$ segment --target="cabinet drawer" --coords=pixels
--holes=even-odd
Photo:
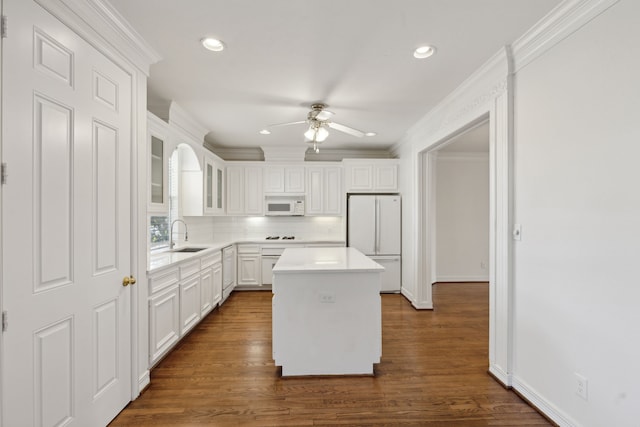
[[[241,254],[248,253],[256,254],[260,253],[260,245],[255,244],[257,245],[238,245],[237,249],[237,253]]]
[[[180,275],[181,279],[184,279],[190,276],[199,272],[200,270],[200,259],[196,259],[198,260],[187,262],[185,263],[180,265]]]
[[[204,269],[211,266],[217,262],[221,262],[222,257],[221,255],[221,251],[218,251],[213,254],[201,257],[201,268]]]
[[[177,267],[175,267],[157,274],[153,274],[149,276],[149,290],[150,296],[156,292],[178,283],[179,281],[179,271]]]

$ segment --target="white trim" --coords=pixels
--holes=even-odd
[[[112,59],[124,58],[148,76],[150,65],[159,61],[162,57],[148,45],[122,17],[116,10],[102,0],[34,0],[40,5],[55,16],[90,44]]]
[[[566,0],[560,4],[546,16],[512,44],[514,55],[514,71],[517,72],[575,32],[621,0]]]
[[[437,276],[434,283],[446,283],[467,282],[488,282],[489,278],[488,273],[487,275],[469,276]]]
[[[183,108],[174,101],[172,101],[169,110],[169,118],[168,123],[183,131],[184,132],[200,144],[204,144],[204,137],[209,132],[207,128],[201,124],[195,119]]]
[[[543,413],[560,427],[576,427],[581,425],[560,410],[545,399],[543,399],[539,393],[525,382],[520,380],[517,376],[513,376],[512,381],[513,386],[511,387],[515,390],[539,410]]]
[[[474,162],[485,162],[489,160],[489,152],[451,152],[439,151],[438,156],[438,161],[453,161],[457,162],[461,161]]]
[[[144,371],[143,371],[141,375],[139,376],[137,384],[138,390],[138,395],[148,386],[150,385],[150,370],[148,369]]]

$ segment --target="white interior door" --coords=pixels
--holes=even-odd
[[[105,426],[129,401],[131,396],[130,287],[123,287],[121,280],[131,272],[130,235],[131,77],[31,0],[6,0],[4,13],[11,18],[10,36],[3,41],[3,161],[7,163],[10,175],[2,194],[3,224],[2,236],[4,309],[8,311],[9,327],[3,334],[4,357],[2,370],[3,426]]]

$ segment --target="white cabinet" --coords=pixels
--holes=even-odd
[[[342,200],[344,195],[342,188],[342,168],[337,166],[315,166],[311,167],[307,167],[307,180],[306,215],[342,215]]]
[[[305,191],[305,171],[304,166],[284,166],[270,165],[265,167],[264,174],[264,189],[265,193],[288,194],[303,194]]]
[[[200,312],[202,317],[206,316],[219,302],[221,298],[222,277],[221,274],[222,270],[221,251],[218,251],[213,254],[201,257],[201,270],[200,274],[201,286]]]
[[[236,286],[236,251],[235,246],[231,245],[222,249],[223,266],[222,267],[222,299],[219,304],[221,304],[225,301]]]
[[[149,299],[149,359],[151,365],[156,362],[180,339],[179,275],[178,266],[149,276],[149,293],[151,296]]]
[[[203,197],[204,207],[204,213],[208,215],[220,215],[224,214],[224,202],[225,196],[224,191],[225,187],[224,178],[224,168],[221,162],[217,161],[208,155],[205,155],[204,160],[204,193]]]
[[[226,210],[228,215],[262,215],[264,202],[263,191],[263,179],[262,175],[263,171],[261,166],[248,166],[235,165],[227,167],[227,208]]]
[[[200,287],[201,283],[200,276],[200,260],[196,260],[182,265],[180,267],[181,282],[180,283],[180,320],[181,334],[183,335],[199,322],[200,318],[201,308],[200,304],[201,292]]]
[[[350,159],[342,161],[345,167],[346,184],[346,192],[398,192],[398,160],[394,159],[377,159],[373,160],[365,159]]]
[[[252,244],[239,244],[237,250],[237,287],[253,288],[262,286],[261,273],[261,260],[260,245]]]
[[[150,114],[148,117],[148,164],[147,166],[149,175],[148,180],[149,185],[147,198],[148,202],[147,206],[149,211],[158,212],[164,212],[169,210],[168,197],[168,132],[165,125],[161,120]]]
[[[149,289],[149,357],[150,366],[156,364],[174,345],[222,300],[222,260],[221,251],[207,253],[195,259],[190,259],[162,270],[150,273],[148,277]]]

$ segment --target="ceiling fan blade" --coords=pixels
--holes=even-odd
[[[365,133],[361,131],[341,124],[333,122],[329,122],[328,125],[331,128],[341,132],[346,133],[359,138],[364,136],[366,134]]]
[[[270,128],[284,126],[300,124],[307,123],[306,119],[302,121],[301,121],[282,123],[269,125],[267,128]]]
[[[326,110],[319,110],[315,116],[315,120],[316,119],[320,121],[325,121],[329,119],[330,117],[334,115],[334,113],[330,111]]]

